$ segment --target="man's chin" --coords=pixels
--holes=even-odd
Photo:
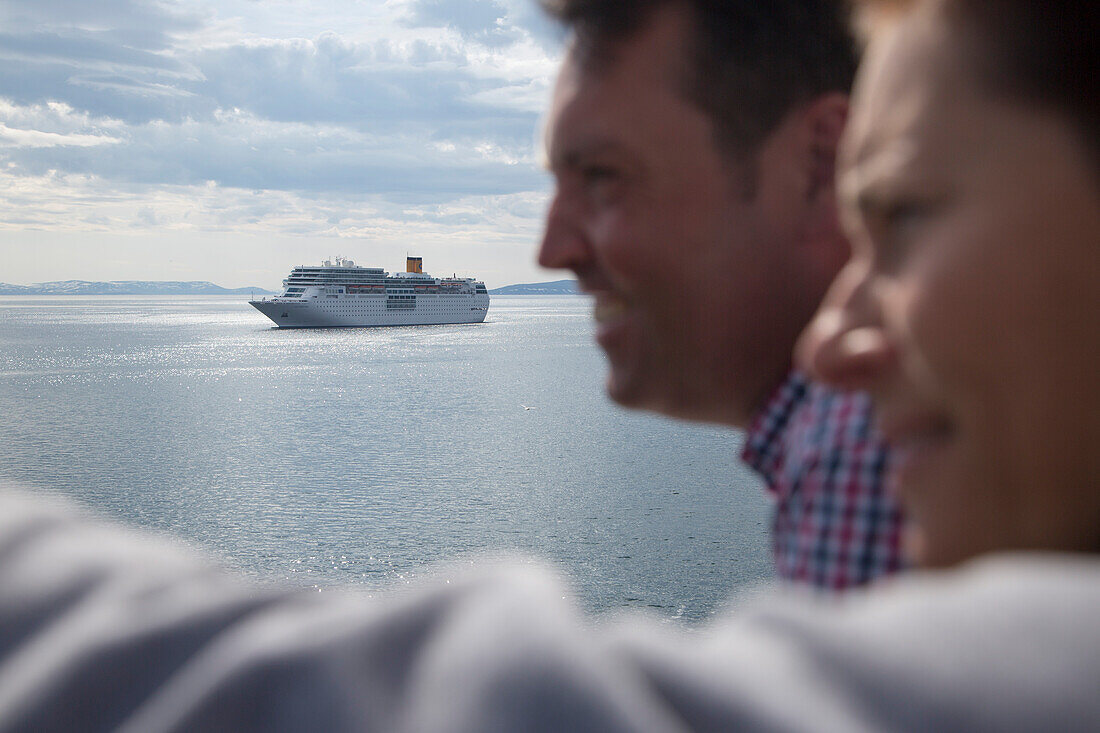
[[[623,408],[653,412],[672,418],[721,422],[707,410],[714,406],[713,401],[702,405],[698,394],[685,383],[681,375],[669,370],[656,368],[661,362],[657,358],[622,360],[623,352],[615,352],[615,357],[606,351],[608,357],[609,370],[605,386],[608,397]]]
[[[612,370],[609,374],[605,384],[606,392],[609,398],[621,406],[632,408],[638,407],[638,401],[637,390],[631,387],[626,381],[619,377]]]
[[[637,371],[618,367],[612,364],[605,385],[608,397],[621,406],[633,409],[655,409],[652,398],[645,388],[645,382]]]
[[[687,405],[681,400],[677,400],[668,388],[668,384],[662,384],[657,376],[653,374],[630,373],[612,369],[607,378],[606,391],[609,398],[621,407],[655,413],[670,417],[686,419],[696,419],[694,412],[686,410]]]

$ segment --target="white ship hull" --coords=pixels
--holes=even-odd
[[[422,272],[422,258],[407,257],[407,272],[392,275],[379,268],[363,267],[343,258],[325,262],[320,266],[296,266],[283,282],[284,292],[274,298],[248,301],[280,328],[353,327],[480,323],[486,319],[490,298],[484,283],[470,278],[434,278]]]
[[[484,294],[440,295],[434,294],[416,295],[411,308],[402,303],[402,307],[395,307],[384,294],[372,295],[354,295],[324,296],[302,300],[277,298],[270,300],[254,300],[248,302],[281,328],[353,327],[480,323],[485,321],[489,305],[489,296]]]

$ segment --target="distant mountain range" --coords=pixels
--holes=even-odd
[[[272,294],[272,292],[261,288],[245,288],[227,289],[206,281],[122,281],[96,282],[77,280],[47,282],[30,285],[15,285],[0,283],[0,295],[197,295]]]
[[[549,282],[511,285],[489,290],[489,294],[502,295],[562,295],[578,293],[577,282],[573,280],[560,280]]]
[[[272,291],[261,288],[242,288],[228,289],[206,281],[119,281],[99,282],[76,280],[67,280],[26,285],[0,284],[0,295],[243,295],[247,294],[272,295]],[[549,282],[510,285],[488,291],[495,295],[565,295],[578,293],[577,284],[575,280],[561,280]]]

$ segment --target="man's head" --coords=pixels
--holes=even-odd
[[[804,364],[827,382],[871,392],[883,432],[896,448],[897,489],[914,524],[908,534],[910,554],[926,565],[949,565],[988,551],[1035,548],[1100,552],[1100,451],[1100,394],[1096,389],[1100,339],[1100,166],[1096,82],[1100,12],[1092,0],[1037,3],[1032,0],[897,0],[872,4],[878,12],[840,160],[841,211],[853,245],[853,258],[842,272],[799,348]]]
[[[546,3],[575,33],[556,88],[547,130],[547,155],[558,186],[538,259],[543,266],[573,268],[583,288],[596,297],[597,338],[610,359],[609,394],[622,404],[689,418],[745,425],[790,367],[792,345],[848,253],[834,215],[833,159],[846,112],[846,94],[855,63],[839,12],[832,2],[800,0],[709,2],[562,2]]]

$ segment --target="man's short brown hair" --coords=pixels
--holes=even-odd
[[[541,0],[545,10],[574,31],[574,50],[585,64],[596,66],[613,57],[615,44],[636,34],[660,7],[679,4],[692,15],[692,34],[688,44],[694,58],[686,59],[685,95],[713,119],[719,143],[725,151],[738,155],[749,155],[794,107],[827,92],[849,92],[857,60],[842,2],[835,0]]]

